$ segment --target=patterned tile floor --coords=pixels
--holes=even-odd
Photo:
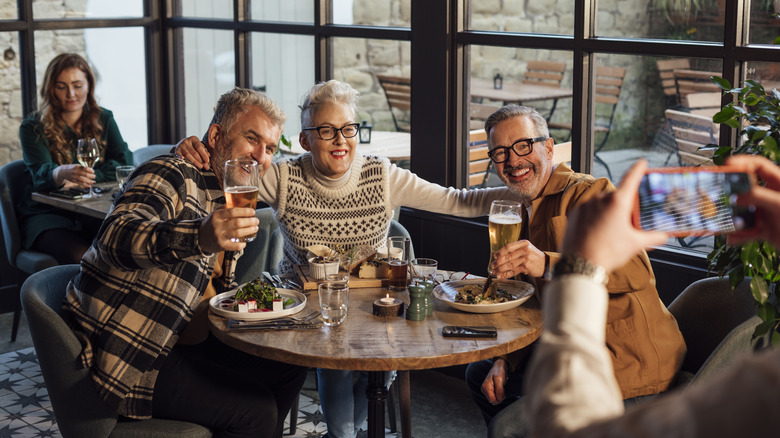
[[[23,438],[46,437],[61,437],[55,419],[33,347],[0,354],[0,438],[16,437]],[[319,438],[326,432],[326,426],[317,400],[307,395],[305,390],[300,396],[297,431],[295,435],[285,435],[294,438]],[[289,433],[289,417],[285,424],[285,434]],[[386,438],[395,438],[397,434],[388,432]],[[362,430],[358,437],[365,436]]]

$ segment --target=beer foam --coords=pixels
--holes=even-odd
[[[522,218],[520,216],[503,214],[504,215],[497,215],[489,217],[489,221],[494,223],[501,224],[508,224],[508,225],[520,223],[522,222]]]

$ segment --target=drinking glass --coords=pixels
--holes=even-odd
[[[390,271],[388,283],[388,288],[392,291],[402,291],[406,289],[407,285],[407,277],[411,243],[408,237],[393,236],[388,238],[387,245],[387,249],[388,263],[390,267]]]
[[[326,281],[318,285],[318,295],[323,321],[326,326],[338,326],[342,324],[347,315],[349,296],[349,287],[347,282],[341,281]]]
[[[489,218],[490,260],[488,267],[488,273],[492,276],[492,264],[495,258],[495,253],[506,245],[519,239],[522,223],[521,209],[523,208],[521,203],[515,201],[505,200],[496,200],[492,202]]]
[[[119,190],[122,190],[126,180],[131,173],[134,169],[134,166],[121,165],[123,166],[117,166],[115,169],[116,180],[117,180]]]
[[[256,207],[259,190],[259,174],[257,161],[246,158],[240,158],[226,161],[223,182],[223,187],[225,194],[227,208],[231,208],[238,207],[255,209]],[[254,235],[238,238],[230,238],[234,242],[250,242],[254,240],[256,236],[256,232]]]
[[[421,282],[429,280],[435,282],[438,262],[436,260],[428,258],[416,258],[411,261],[411,278],[413,283],[417,280]]]
[[[99,162],[100,154],[96,139],[79,139],[76,154],[77,160],[82,166],[92,168]],[[90,186],[90,192],[82,197],[87,198],[101,196],[93,191],[92,186]]]

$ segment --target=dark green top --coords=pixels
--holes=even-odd
[[[78,215],[69,213],[55,207],[33,201],[30,194],[35,191],[41,192],[57,190],[52,175],[58,164],[52,161],[48,140],[43,133],[43,126],[40,120],[40,114],[36,112],[29,116],[22,122],[19,132],[24,161],[32,179],[32,184],[25,189],[25,193],[16,206],[23,247],[29,249],[39,234],[50,229],[61,228],[79,230],[81,226]],[[96,182],[115,181],[115,168],[120,165],[133,165],[132,153],[123,139],[111,111],[101,108],[99,122],[104,128],[102,139],[105,149],[100,160],[94,168]],[[71,146],[71,163],[76,163],[76,147],[79,136],[68,126],[65,134]]]

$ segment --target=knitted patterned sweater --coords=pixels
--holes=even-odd
[[[383,157],[355,155],[351,168],[343,177],[336,179],[328,178],[316,170],[310,152],[297,157],[273,164],[261,180],[259,199],[272,207],[284,239],[284,255],[279,267],[281,273],[291,272],[296,264],[306,264],[307,245],[320,244],[349,248],[358,244],[367,244],[379,249],[384,247],[393,210],[401,205],[433,212],[466,217],[475,217],[489,214],[491,202],[496,199],[519,199],[507,187],[472,190],[449,188],[425,181],[409,171],[396,166]]]

